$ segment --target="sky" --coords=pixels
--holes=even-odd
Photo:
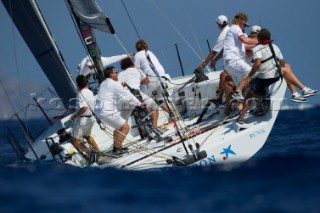
[[[204,0],[123,0],[131,17],[140,37],[148,41],[150,50],[156,53],[167,72],[173,77],[181,75],[175,44],[178,45],[185,74],[191,74],[209,52],[207,38],[211,49],[219,33],[214,19],[221,14],[227,15],[229,22],[236,13],[243,12],[248,15],[250,25],[259,25],[270,30],[274,41],[281,49],[287,63],[291,65],[292,69],[303,84],[315,89],[320,89],[318,63],[320,43],[315,40],[320,33],[318,10],[320,6],[320,1],[316,0],[301,1],[303,0],[290,1],[268,0],[270,1],[252,0],[239,1],[229,0],[220,1]],[[38,92],[50,84],[14,25],[1,2],[0,4],[0,24],[1,28],[0,45],[0,76],[16,112],[21,107],[31,98],[26,93]],[[73,77],[77,75],[76,68],[86,53],[77,33],[64,0],[37,0],[38,4],[43,15]],[[139,38],[130,21],[120,0],[96,0],[104,12],[109,17],[116,32],[116,36],[95,31],[102,56],[111,56],[128,52],[135,53],[134,44]],[[2,87],[0,86],[1,110],[7,112],[12,108],[8,103]],[[309,99],[308,104],[320,104],[320,95]],[[222,69],[222,62],[217,63],[217,69]],[[287,90],[286,98],[290,99],[290,94]],[[249,33],[250,27],[245,31]]]

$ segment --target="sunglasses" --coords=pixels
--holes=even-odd
[[[244,25],[244,27],[249,27],[250,25],[246,22],[242,21],[242,22]]]

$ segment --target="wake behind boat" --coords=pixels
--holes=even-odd
[[[239,115],[236,111],[227,116],[224,112],[224,106],[212,100],[216,93],[219,83],[219,72],[211,72],[207,74],[208,80],[198,82],[190,80],[193,76],[178,77],[167,83],[170,97],[175,113],[179,114],[173,122],[165,112],[160,112],[159,127],[155,136],[141,139],[136,123],[130,117],[129,122],[133,128],[122,145],[130,151],[121,155],[112,154],[113,142],[113,127],[95,122],[92,131],[92,135],[102,152],[86,156],[73,146],[70,139],[73,126],[70,120],[71,114],[55,122],[35,140],[31,142],[29,150],[25,153],[17,142],[10,141],[24,159],[35,160],[54,160],[80,167],[90,166],[103,168],[108,167],[113,167],[136,170],[183,166],[206,166],[218,163],[246,161],[250,158],[264,145],[278,115],[286,89],[286,83],[281,81],[271,85],[269,89],[271,96],[267,111],[264,115],[257,117],[252,113],[248,113],[245,124],[237,124],[236,119]],[[42,53],[42,57],[37,57],[38,62],[50,80],[59,96],[65,101],[75,97],[76,90],[72,80],[59,52],[47,28],[37,4],[33,1],[13,2],[9,0],[1,0],[6,8],[13,8],[14,13],[23,14],[27,12],[29,19],[22,19],[18,16],[12,15],[13,20],[34,55],[38,56]],[[97,69],[98,76],[103,76],[99,50],[92,29],[99,29],[112,34],[115,32],[109,19],[104,15],[95,1],[87,1],[83,4],[73,0],[69,0],[68,4],[76,22],[85,45]],[[36,29],[38,35],[30,35],[30,28]],[[87,18],[88,14],[96,17],[97,22]],[[45,43],[42,44],[38,42],[37,36]],[[71,103],[64,102],[66,107]],[[26,29],[26,23],[30,24]],[[104,79],[98,79],[100,83]],[[88,142],[84,144],[89,147]]]

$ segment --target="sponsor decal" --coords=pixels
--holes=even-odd
[[[249,138],[251,139],[256,137],[265,133],[265,129],[261,129],[259,130],[258,130],[254,132],[249,134]]]
[[[223,152],[219,153],[222,155],[223,155],[223,160],[228,160],[229,156],[229,154],[236,155],[236,153],[232,150],[231,149],[231,144],[227,147],[229,148],[223,148]]]
[[[209,166],[215,164],[216,162],[214,155],[212,155],[212,156],[205,159],[203,159],[196,163],[192,165],[192,167],[203,166]]]

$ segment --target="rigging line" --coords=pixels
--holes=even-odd
[[[18,111],[14,111],[15,113],[16,114],[20,114],[18,113],[22,112],[31,105],[32,106],[39,107],[36,105],[32,104],[32,101],[30,102],[25,106],[24,106],[20,109]],[[45,89],[41,92],[40,93],[40,94],[35,96],[35,97],[39,97],[45,93],[47,91],[49,91],[50,92],[50,85],[49,87]],[[52,110],[52,111],[56,109],[50,108],[44,108],[44,110],[48,111]],[[54,94],[53,94],[49,93],[53,96],[58,97]],[[54,91],[51,91],[51,93],[52,92]],[[11,117],[12,118],[14,115]]]
[[[130,150],[131,153],[140,153],[143,155],[148,155],[157,152],[157,149],[153,148],[155,147],[150,147],[150,141],[146,140],[147,139],[143,139],[141,140],[137,140],[132,143],[125,144],[125,146],[130,147],[128,146],[133,146],[134,149]],[[167,159],[172,159],[172,155],[170,155],[166,153],[160,153],[162,152],[155,154],[155,157]],[[174,141],[171,143],[178,143],[181,141]],[[164,143],[163,147],[166,147],[166,144]],[[131,161],[130,159],[129,161]]]
[[[122,42],[116,34],[113,34],[113,35],[116,40],[120,45],[122,48],[126,53],[127,54],[129,54],[128,50],[126,48]]]
[[[150,0],[155,6],[166,20],[176,32],[184,41],[187,45],[198,58],[201,62],[202,60],[201,56],[194,50],[194,49],[181,33],[179,31],[169,19],[163,12],[159,6],[152,0]]]
[[[30,105],[30,103],[26,108],[24,112],[25,116],[25,120],[26,120],[25,124],[26,128],[25,138],[31,142],[33,141],[30,137],[31,134],[30,133],[28,128],[27,117],[27,111]]]
[[[16,68],[18,79],[18,83],[19,93],[21,101],[22,107],[24,106],[23,97],[22,97],[21,80],[20,75],[18,62],[16,49],[17,47],[16,48],[16,43],[14,25],[13,21],[11,21],[11,26],[12,34],[14,50],[14,56]],[[12,18],[13,16],[11,1],[10,2],[10,14]]]
[[[202,56],[203,57],[204,57],[204,53],[200,45],[198,36],[197,35],[192,23],[190,17],[190,15],[187,15],[191,13],[188,13],[188,8],[187,10],[186,4],[182,3],[183,4],[179,4],[182,5],[183,10],[185,14],[185,16],[187,16],[189,26],[190,26],[192,33],[195,39],[197,45]]]
[[[212,130],[208,136],[200,143],[200,147],[204,146],[203,145],[212,135],[214,133],[221,127],[222,127],[222,125],[232,116],[231,114],[227,116],[220,121],[219,125],[212,129]]]
[[[0,83],[2,87],[6,97],[7,98],[10,105],[14,113],[15,113],[15,110],[13,105],[5,88],[3,84],[1,79],[0,78]]]
[[[161,53],[162,57],[163,57],[165,62],[163,62],[167,65],[165,66],[168,67],[168,63],[169,64],[166,56],[165,55],[164,50],[163,52],[163,48],[160,49]]]
[[[181,143],[182,143],[181,139],[180,141],[178,141],[167,146],[157,150],[153,150],[155,151],[151,153],[140,158],[134,160],[129,163],[126,163],[128,164],[122,166],[121,168],[124,168],[136,163],[137,162],[141,161],[154,155],[162,152],[163,151],[168,149]],[[161,153],[164,154],[166,153]],[[167,153],[166,155],[168,155]]]
[[[138,152],[147,152],[147,154],[150,154],[155,152],[157,151],[153,149],[148,147],[144,144],[137,144],[137,141],[130,140],[126,138],[125,139],[123,142],[127,142],[122,144],[125,146],[132,146],[134,149],[131,151]],[[113,136],[113,132],[107,132],[112,130],[110,127],[108,130],[104,130],[105,134],[106,134],[111,137],[109,138],[114,140],[112,136]],[[156,156],[161,157],[166,159],[170,159],[169,158],[168,156],[172,157],[171,156],[164,153],[160,153]],[[124,133],[119,132],[120,135],[127,136],[123,134]],[[141,150],[141,148],[144,148],[144,150]],[[118,142],[117,140],[116,142]]]
[[[127,14],[134,29],[140,41],[141,39],[141,38],[137,30],[137,28],[136,28],[132,18],[131,17],[127,9],[126,5],[125,5],[123,0],[121,0],[121,2]]]
[[[134,148],[129,150],[130,153],[140,153],[145,156],[150,154],[156,152],[157,150],[151,147],[148,147],[149,143],[150,142],[143,142],[143,144],[137,144],[138,141],[135,141],[132,143],[123,144],[127,147],[131,146]],[[171,159],[172,157],[171,155],[164,153],[157,153],[155,156],[155,157],[167,159]],[[129,161],[131,161],[130,159]]]
[[[170,101],[169,97],[166,97],[165,93],[168,91],[166,90],[161,82],[160,76],[149,55],[146,49],[145,51],[146,59],[148,60],[150,68],[152,69],[154,73],[157,77],[160,82],[162,88],[164,92],[162,93],[164,100],[164,102],[168,105],[169,111],[169,116],[171,112],[172,113],[174,114],[174,118],[176,118],[176,123],[178,123],[180,127],[181,128],[181,127],[185,128],[186,126],[184,121],[183,120],[179,120],[179,117],[181,117],[180,113],[177,110],[174,104]],[[180,130],[180,129],[176,128],[178,134],[181,139],[183,145],[185,148],[184,140],[181,135]],[[186,142],[189,146],[190,144],[189,142],[187,138]],[[186,148],[185,147],[187,155],[188,153],[188,152]],[[181,125],[181,121],[182,122],[184,126]],[[170,105],[172,108],[174,109],[170,109]],[[196,142],[194,141],[193,141],[194,143]]]

